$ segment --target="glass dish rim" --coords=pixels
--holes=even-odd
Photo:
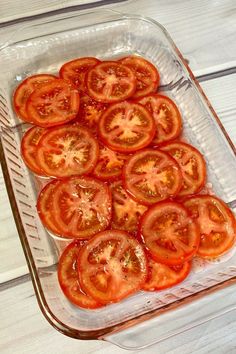
[[[38,272],[30,248],[20,215],[8,170],[7,163],[1,139],[0,140],[0,159],[2,166],[3,174],[7,191],[9,198],[12,211],[19,236],[28,266],[37,300],[42,313],[51,325],[60,332],[72,338],[88,340],[95,339],[104,339],[105,335],[111,334],[122,331],[130,327],[141,323],[155,317],[159,314],[178,308],[195,300],[201,298],[205,295],[212,293],[225,287],[236,283],[236,276],[186,297],[173,303],[166,305],[159,309],[155,309],[143,314],[115,325],[95,330],[80,330],[74,329],[66,325],[62,322],[53,314],[48,305],[37,273]],[[109,12],[120,16],[115,20],[128,19],[134,19],[149,22],[161,29],[189,75],[190,79],[196,87],[206,104],[227,141],[235,156],[236,156],[236,148],[230,138],[219,118],[201,87],[180,51],[165,28],[158,22],[150,18],[142,16],[123,13],[112,9],[105,8],[83,11],[73,16],[73,12],[68,16],[59,19],[68,19],[75,16],[86,15],[91,15],[103,11]],[[32,23],[17,30],[18,33],[26,28],[36,25]],[[13,45],[13,43],[5,44],[0,49],[0,51],[9,46]],[[36,24],[43,24],[43,21]],[[40,38],[39,35],[34,38]],[[46,22],[50,23],[51,21]]]

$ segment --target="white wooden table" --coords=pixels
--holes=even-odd
[[[134,0],[110,6],[124,12],[138,14],[151,17],[163,24],[169,32],[184,56],[188,60],[195,75],[200,76],[201,84],[234,143],[236,142],[236,0]],[[38,307],[10,207],[2,174],[0,174],[0,223],[1,227],[0,244],[0,353],[32,353],[37,354],[96,353],[105,354],[126,353],[126,351],[104,342],[94,341],[78,341],[64,336],[52,328],[44,318]],[[140,353],[172,354],[205,353],[223,354],[236,353],[236,310],[217,319],[147,349],[140,351]],[[0,22],[45,12],[58,8],[73,6],[84,1],[16,0],[0,0]],[[18,24],[14,24],[10,28],[6,27],[0,28],[0,40],[9,35]],[[222,301],[227,302],[227,297],[222,290]]]

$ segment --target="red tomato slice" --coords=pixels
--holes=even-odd
[[[80,98],[77,89],[74,88],[70,82],[62,79],[58,79],[48,83],[37,89],[30,95],[27,101],[26,108],[27,114],[30,118],[34,125],[38,125],[42,127],[51,127],[57,125],[63,124],[72,120],[77,116],[79,109],[80,102]]]
[[[93,309],[103,306],[98,302],[88,295],[82,291],[79,283],[77,267],[79,252],[84,244],[87,242],[83,241],[76,240],[69,245],[63,252],[60,258],[58,268],[58,278],[60,286],[63,292],[70,302],[71,302],[77,306],[84,308]]]
[[[204,158],[198,150],[192,146],[188,144],[180,142],[172,142],[174,143],[169,143],[159,147],[164,151],[168,153],[176,160],[180,167],[182,172],[183,180],[183,184],[181,189],[178,196],[183,196],[196,193],[200,191],[203,187],[205,183],[206,179],[206,166]]]
[[[102,180],[107,181],[113,180],[121,176],[124,164],[127,159],[127,155],[116,152],[103,145],[100,144],[100,149],[98,161],[94,169],[93,174],[98,178]]]
[[[122,102],[111,105],[105,112],[100,119],[98,129],[99,135],[103,143],[113,150],[123,152],[133,152],[149,145],[155,134],[155,122],[151,115],[142,105],[127,101]]]
[[[79,114],[78,112],[77,120],[79,123],[87,127],[93,134],[97,134],[98,124],[99,121],[101,116],[104,112],[108,106],[107,104],[95,101],[87,95],[83,93],[81,96]]]
[[[181,264],[186,261],[190,260],[196,253],[198,249],[200,241],[200,235],[198,226],[189,215],[187,209],[181,204],[174,202],[161,202],[149,209],[144,215],[141,221],[140,228],[140,233],[147,248],[155,261],[172,266]]]
[[[148,61],[141,57],[131,56],[130,57],[126,57],[120,60],[121,63],[127,67],[132,70],[136,77],[137,81],[137,86],[136,91],[133,95],[132,97],[135,98],[139,98],[156,91],[158,87],[160,79],[159,74],[155,66]]]
[[[21,142],[21,151],[22,157],[25,163],[29,169],[33,172],[38,175],[44,175],[45,173],[36,161],[36,158],[38,147],[39,142],[41,138],[45,133],[46,129],[39,127],[32,127],[25,133]]]
[[[39,88],[44,85],[57,79],[54,75],[44,74],[40,74],[38,75],[34,75],[25,79],[17,88],[14,94],[13,99],[14,109],[18,116],[23,120],[27,122],[32,123],[32,121],[31,117],[27,115],[26,108],[26,103],[30,95],[35,89]]]
[[[90,69],[100,62],[101,61],[96,58],[92,57],[82,57],[84,58],[79,58],[68,62],[63,65],[60,69],[59,72],[59,76],[64,79],[69,80],[73,83],[76,88],[83,91],[86,90],[85,79],[86,74],[88,71]]]
[[[38,145],[37,158],[38,163],[42,168],[46,175],[56,177],[66,177],[74,175],[89,174],[94,168],[98,159],[99,149],[98,143],[89,131],[85,128],[75,124],[73,125],[65,125],[48,129],[48,132],[40,140]]]
[[[105,61],[90,69],[86,77],[87,88],[89,96],[98,101],[108,103],[112,103],[121,101],[126,99],[132,96],[135,91],[136,87],[136,79],[134,73],[127,67],[118,62],[110,61]]]
[[[62,230],[64,236],[70,238],[76,238],[83,239],[88,238],[100,231],[104,230],[109,226],[111,218],[111,195],[109,189],[106,184],[98,180],[87,177],[72,177],[59,182],[60,183],[55,190],[53,198],[52,213],[58,217],[56,219],[58,227]]]
[[[127,231],[131,233],[136,233],[138,229],[138,225],[140,217],[142,216],[147,209],[147,207],[133,200],[127,193],[123,187],[121,181],[111,183],[112,201],[112,221],[111,225],[113,229],[117,229]]]
[[[191,268],[191,262],[186,262],[180,265],[173,266],[169,266],[164,264],[159,263],[150,258],[148,260],[149,275],[147,280],[143,287],[143,290],[149,291],[162,290],[173,286],[183,281],[187,277],[189,273]]]
[[[150,94],[142,98],[137,101],[145,107],[152,115],[155,121],[156,125],[156,134],[152,142],[153,145],[158,145],[164,142],[169,141],[175,139],[180,135],[182,127],[182,122],[180,113],[177,107],[173,101],[169,98],[165,96],[157,94]]]
[[[38,198],[37,203],[37,210],[40,218],[44,226],[50,231],[57,235],[61,235],[61,231],[56,224],[55,220],[56,216],[52,211],[52,201],[54,196],[55,190],[55,189],[59,184],[60,183],[58,180],[54,180],[47,184],[41,191]]]
[[[124,184],[125,189],[127,190],[129,194],[141,203],[145,205],[151,205],[165,199],[176,196],[180,189],[182,184],[182,177],[179,166],[171,156],[161,151],[152,149],[145,149],[134,154],[126,163],[123,170]]]
[[[140,289],[143,285],[146,279],[147,273],[147,263],[145,253],[141,244],[135,239],[130,237],[128,233],[118,230],[109,230],[100,233],[93,237],[81,250],[78,260],[79,278],[82,289],[99,302],[104,303],[117,302]]]
[[[189,197],[184,203],[185,207],[188,209],[192,217],[199,224],[201,237],[200,244],[198,251],[199,256],[207,258],[215,258],[221,255],[231,248],[235,241],[236,235],[236,223],[234,215],[223,201],[215,197],[208,195],[198,195],[200,196]]]

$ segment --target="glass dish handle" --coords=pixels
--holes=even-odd
[[[161,311],[156,317],[123,330],[103,337],[102,339],[106,341],[128,350],[136,350],[145,348],[155,344],[196,327],[200,325],[223,315],[229,312],[236,310],[236,300],[235,296],[236,288],[236,284],[219,291],[212,293],[201,298],[186,305],[180,306],[173,310],[162,313]],[[184,316],[182,310],[183,306],[185,307]]]
[[[51,35],[62,32],[69,31],[83,27],[96,24],[102,23],[108,21],[113,21],[125,17],[125,15],[116,10],[105,8],[100,9],[80,10],[51,15],[45,14],[45,18],[34,19],[33,17],[28,19],[25,24],[18,28],[9,35],[2,43],[0,41],[0,51],[5,48],[15,43],[20,42],[25,40],[29,40],[41,36],[47,35]]]

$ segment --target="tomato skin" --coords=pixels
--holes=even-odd
[[[64,79],[67,80],[71,81],[76,88],[82,91],[86,91],[85,77],[87,72],[93,67],[99,63],[101,62],[101,61],[94,57],[81,57],[83,58],[78,58],[70,61],[63,64],[59,71],[59,76]]]
[[[183,178],[183,185],[181,189],[178,194],[178,197],[184,197],[188,195],[198,193],[204,187],[206,180],[207,176],[206,171],[206,164],[203,155],[196,148],[189,144],[182,142],[175,141],[163,144],[159,148],[164,151],[171,155],[176,161],[179,165],[181,169]]]
[[[21,155],[24,161],[24,162],[29,169],[36,174],[42,176],[46,175],[40,166],[36,161],[37,150],[39,142],[42,136],[46,133],[46,129],[38,127],[33,127],[29,129],[28,129],[24,135],[21,142]]]
[[[139,151],[130,157],[126,162],[123,169],[123,173],[122,178],[124,187],[129,195],[135,200],[144,205],[150,206],[163,200],[167,200],[173,198],[178,194],[180,189],[182,185],[182,175],[179,167],[175,160],[169,155],[159,150],[151,149],[144,149]],[[132,177],[136,179],[136,176],[139,177],[134,171],[132,175],[132,170],[134,169],[136,164],[138,164],[140,160],[151,159],[152,158],[160,158],[165,161],[167,158],[167,164],[163,166],[163,170],[165,167],[166,169],[170,166],[171,169],[169,179],[173,184],[172,188],[168,191],[167,189],[163,190],[158,187],[158,195],[154,196],[150,194],[148,189],[145,193],[141,191],[132,184]],[[151,183],[157,175],[162,173],[162,170],[158,171],[158,168],[156,168],[155,163],[152,167],[150,165],[150,171],[147,171],[149,182]],[[157,169],[156,173],[152,171],[152,168]],[[153,184],[153,189],[155,186]],[[145,171],[142,172],[145,174]],[[142,179],[139,180],[142,182]]]
[[[91,296],[98,301],[105,304],[117,302],[137,291],[141,289],[146,280],[147,274],[147,259],[143,247],[136,239],[132,237],[126,232],[118,230],[108,230],[99,233],[92,238],[80,252],[78,259],[79,280],[82,288]]]
[[[44,171],[45,175],[60,178],[65,178],[74,175],[88,174],[92,172],[97,162],[99,151],[99,147],[97,142],[88,129],[77,124],[69,124],[65,125],[54,127],[47,130],[47,134],[44,134],[38,145],[38,150],[36,156],[38,163]]]
[[[108,103],[113,103],[122,101],[131,97],[135,91],[136,87],[136,79],[134,73],[130,69],[118,62],[112,61],[103,61],[92,68],[87,72],[86,76],[85,81],[87,88],[87,92],[90,97],[99,102]]]
[[[37,74],[39,75],[35,75],[25,78],[16,89],[13,96],[13,103],[14,109],[17,114],[19,118],[26,122],[31,123],[32,123],[32,119],[31,118],[27,113],[26,108],[26,104],[29,97],[32,92],[39,87],[40,87],[44,84],[52,81],[56,79],[57,79],[57,77],[53,75],[49,74]]]
[[[61,229],[58,226],[55,220],[55,218],[52,211],[52,204],[53,196],[55,192],[55,188],[61,183],[57,180],[53,180],[47,184],[46,185],[41,191],[38,197],[37,203],[36,208],[37,206],[37,211],[43,225],[50,231],[57,235],[61,235],[62,233]]]
[[[137,85],[136,90],[132,97],[133,98],[135,99],[146,96],[148,94],[156,91],[159,85],[160,79],[159,73],[154,65],[145,59],[141,57],[135,56],[131,56],[120,59],[119,61],[124,65],[131,69],[134,73],[136,77],[137,81]]]
[[[115,151],[126,153],[131,153],[142,149],[150,144],[155,134],[155,124],[154,120],[148,111],[141,105],[132,101],[125,101],[112,104],[109,107],[103,114],[100,119],[98,127],[98,131],[99,137],[103,144]],[[135,134],[131,139],[130,137],[126,138],[126,134]],[[135,119],[139,119],[140,124],[135,123]],[[113,130],[112,124],[116,124],[116,125]],[[125,129],[125,125],[127,125],[127,130]],[[120,138],[123,134],[124,138]]]
[[[191,269],[191,262],[186,262],[178,266],[169,266],[161,263],[155,262],[153,259],[149,258],[148,259],[149,274],[146,282],[143,287],[143,290],[148,291],[152,291],[163,290],[171,287],[178,284],[184,280],[189,274]]]
[[[62,79],[58,79],[44,85],[31,93],[27,101],[26,108],[27,114],[31,119],[32,123],[39,126],[47,128],[67,123],[74,119],[77,115],[79,110],[80,102],[80,97],[77,89],[73,86],[71,82]]]
[[[52,212],[58,217],[54,220],[57,227],[61,230],[61,234],[64,238],[85,239],[89,239],[98,232],[107,229],[111,221],[111,193],[107,185],[97,179],[85,176],[73,176],[61,180],[55,191],[52,203]]]
[[[82,291],[79,282],[77,268],[78,258],[80,249],[86,244],[86,241],[75,240],[75,241],[68,245],[62,254],[59,260],[58,269],[58,280],[61,288],[63,292],[70,302],[77,306],[88,309],[95,309],[103,306]]]
[[[198,256],[209,259],[216,258],[227,252],[233,245],[236,239],[236,221],[233,213],[223,201],[215,196],[209,195],[197,195],[185,198],[184,205],[188,210],[191,216],[198,224],[200,228],[200,245],[198,251]]]
[[[152,146],[157,146],[165,142],[176,139],[180,135],[182,128],[182,122],[181,115],[176,105],[169,97],[159,94],[152,93],[141,98],[136,101],[143,105],[151,113],[154,118],[156,126],[156,134],[152,142]]]
[[[162,201],[149,208],[142,216],[139,226],[139,236],[142,240],[150,257],[155,261],[170,266],[177,266],[182,264],[187,261],[191,260],[198,250],[200,242],[200,232],[198,226],[190,216],[187,209],[182,204],[171,201]]]

